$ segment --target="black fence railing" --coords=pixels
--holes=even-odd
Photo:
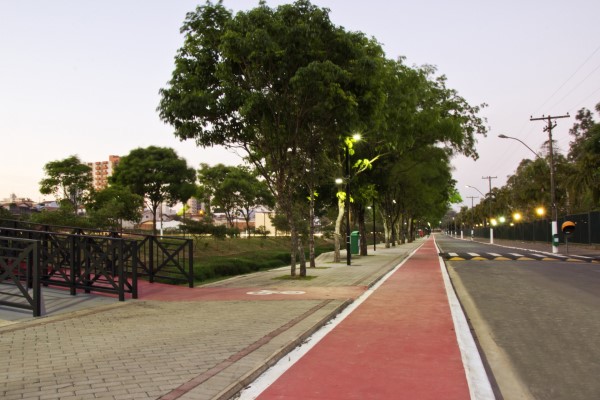
[[[587,212],[589,213],[569,215],[558,218],[558,231],[560,243],[565,243],[565,236],[561,230],[562,224],[566,221],[570,221],[575,223],[576,227],[574,231],[568,238],[569,243],[585,244],[588,245],[600,244],[600,211]],[[535,241],[552,243],[551,219],[541,219],[532,222],[520,223],[515,223],[513,226],[505,225],[494,226],[494,238],[502,239],[528,241]],[[475,236],[480,237],[489,238],[490,233],[488,228],[479,227],[475,229]]]
[[[33,240],[0,236],[0,305],[23,309],[32,311],[34,318],[42,315],[41,300],[40,271],[39,264],[39,241]]]
[[[151,282],[159,281],[169,283],[187,284],[191,289],[194,283],[193,266],[193,239],[165,236],[161,237],[141,234],[63,226],[40,224],[15,220],[0,220],[0,226],[19,229],[42,231],[86,236],[119,238],[135,240],[137,244],[137,274],[146,278]]]
[[[39,245],[39,255],[38,264],[32,267],[40,269],[39,282],[45,286],[61,286],[69,289],[71,295],[75,295],[79,289],[87,293],[94,292],[102,292],[118,295],[119,301],[125,301],[125,293],[131,293],[133,298],[137,298],[137,273],[138,267],[137,252],[137,242],[133,240],[109,237],[80,235],[52,232],[0,227],[0,236],[15,239],[27,239],[37,241]]]

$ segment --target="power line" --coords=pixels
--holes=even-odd
[[[535,113],[536,114],[567,84],[581,69],[599,50],[600,52],[600,46],[598,46],[577,68],[569,77],[556,89],[538,109]]]

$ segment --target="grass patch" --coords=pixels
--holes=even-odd
[[[201,284],[207,281],[214,281],[227,277],[246,274],[290,265],[289,238],[282,237],[268,238],[258,237],[254,238],[230,238],[222,240],[217,240],[210,238],[199,238],[194,241],[194,279]],[[333,243],[321,239],[316,242],[315,251],[316,255],[333,250]]]

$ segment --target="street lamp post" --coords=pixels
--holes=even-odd
[[[490,231],[490,244],[493,244],[493,228],[491,223],[488,223]],[[488,201],[490,202],[489,205],[489,217],[491,222],[491,188],[490,190],[490,195]],[[473,186],[467,185],[465,186],[472,189],[474,189],[478,192],[485,198],[485,196],[480,190]],[[485,225],[485,221],[484,219],[484,223]]]
[[[350,159],[350,146],[347,140],[345,142],[345,164],[346,186],[345,208],[346,210],[346,253],[347,265],[350,266],[351,264],[351,244],[350,240],[351,236],[350,227]],[[354,134],[352,137],[352,141],[358,141],[362,137],[358,134]]]
[[[345,149],[345,164],[346,186],[346,195],[345,199],[346,217],[346,256],[347,266],[351,265],[351,257],[350,234],[350,183],[349,154],[349,147],[346,142]]]
[[[549,131],[549,154],[550,158],[549,162],[550,176],[551,204],[552,216],[552,251],[554,254],[558,253],[558,248],[555,242],[554,237],[558,234],[557,221],[556,191],[555,184],[553,150],[551,128]],[[505,139],[512,139],[518,141],[530,150],[536,157],[536,158],[540,158],[538,154],[534,151],[526,144],[518,138],[508,136],[501,134],[497,137]]]

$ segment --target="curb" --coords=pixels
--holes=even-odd
[[[354,301],[346,300],[332,311],[317,321],[307,330],[300,334],[297,338],[268,357],[262,365],[249,372],[245,375],[237,382],[227,387],[216,396],[214,400],[227,400],[233,398],[243,389],[250,384],[271,367],[291,351],[305,342],[313,334],[341,312]],[[303,321],[297,321],[296,325]]]

